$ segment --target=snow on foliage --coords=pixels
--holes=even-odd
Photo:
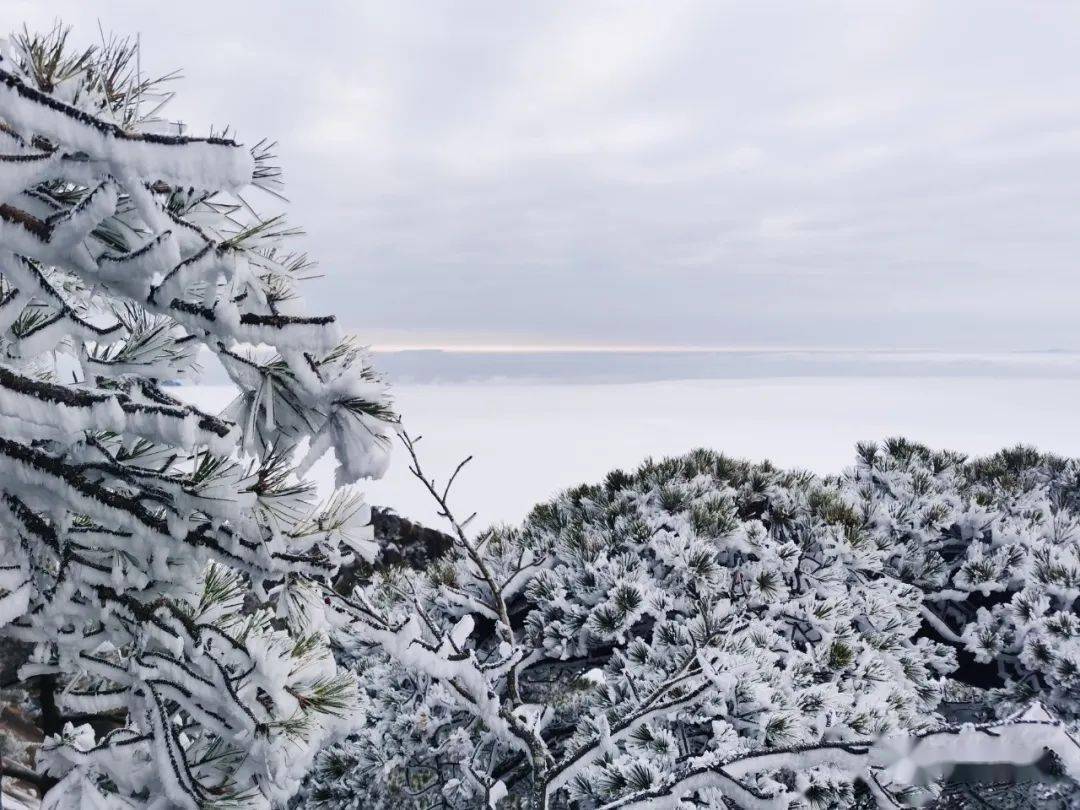
[[[506,794],[499,807],[713,807],[841,807],[934,799],[950,766],[977,763],[1041,768],[1048,747],[1074,778],[1080,761],[1067,727],[1080,711],[1080,633],[1074,608],[1080,582],[1080,464],[1017,448],[977,461],[892,439],[881,446],[861,445],[855,466],[836,478],[752,464],[707,451],[645,464],[634,473],[613,472],[599,485],[580,487],[534,509],[521,528],[496,528],[471,539],[456,522],[456,547],[420,579],[406,571],[388,572],[351,595],[339,636],[363,688],[363,728],[320,754],[306,792],[308,805],[338,808],[479,808]],[[965,694],[983,725],[957,724],[952,701]],[[447,512],[447,491],[428,486]]]
[[[168,94],[138,75],[135,43],[116,39],[78,52],[59,28],[43,36],[23,32],[0,46],[0,633],[37,644],[20,677],[59,677],[63,688],[56,697],[64,717],[80,717],[46,739],[37,766],[56,782],[44,800],[45,807],[270,807],[293,795],[317,747],[342,724],[355,695],[354,676],[339,669],[326,645],[323,589],[353,546],[363,547],[369,518],[359,495],[343,489],[321,508],[296,468],[302,448],[310,448],[301,469],[330,449],[337,455],[339,485],[384,471],[392,428],[387,393],[358,344],[340,334],[334,318],[302,315],[295,289],[311,263],[282,249],[292,231],[280,218],[260,219],[245,197],[252,187],[277,194],[281,179],[266,143],[247,149],[224,137],[188,138],[156,117]],[[222,363],[241,393],[225,415],[209,415],[176,400],[162,384],[193,376],[199,352],[208,350]]]

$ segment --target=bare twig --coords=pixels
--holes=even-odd
[[[420,481],[438,504],[441,514],[452,526],[456,540],[491,594],[490,609],[498,616],[497,627],[501,627],[504,640],[514,647],[517,643],[502,589],[496,582],[493,573],[480,552],[480,547],[469,538],[464,528],[475,516],[475,512],[462,522],[456,519],[448,501],[450,490],[458,475],[472,457],[467,458],[458,464],[444,489],[440,493],[433,480],[424,473],[415,449],[420,437],[413,439],[403,431],[401,437],[411,460],[409,469],[412,475]],[[500,709],[500,714],[511,733],[523,742],[528,751],[534,775],[534,784],[530,801],[531,810],[545,810],[548,805],[549,792],[547,788],[548,772],[554,762],[547,744],[538,729],[525,723],[515,710],[523,704],[519,686],[518,661],[509,667],[506,674],[506,686],[511,706]]]
[[[494,576],[476,546],[465,533],[464,527],[474,514],[464,523],[459,522],[454,516],[448,502],[449,491],[457,476],[473,456],[470,456],[458,464],[442,493],[438,490],[433,479],[423,472],[416,450],[416,444],[421,437],[413,439],[403,430],[401,439],[410,457],[410,473],[425,486],[440,508],[439,514],[451,524],[457,540],[490,592],[492,601],[491,608],[498,617],[506,641],[515,644],[515,636],[501,588],[497,585]],[[516,668],[511,668],[507,675],[507,687],[512,702],[516,707],[522,704]]]

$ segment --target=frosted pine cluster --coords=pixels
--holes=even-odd
[[[1065,727],[1077,716],[1078,637],[1074,604],[1080,585],[1080,464],[1019,449],[976,461],[894,439],[881,446],[859,446],[856,464],[838,478],[754,465],[708,451],[646,464],[633,473],[612,472],[601,485],[582,486],[536,508],[522,526],[466,537],[419,582],[409,571],[390,572],[353,596],[354,619],[343,631],[365,698],[365,727],[348,741],[319,755],[307,801],[329,807],[483,807],[507,796],[499,807],[714,808],[846,807],[934,799],[946,768],[967,763],[1031,763],[1052,747],[1071,774],[1080,760]]]
[[[311,263],[282,249],[292,231],[280,218],[259,218],[247,197],[259,189],[276,194],[281,181],[267,144],[248,149],[226,138],[188,138],[157,117],[167,93],[138,74],[134,42],[116,39],[79,52],[60,28],[46,35],[18,35],[0,48],[0,633],[37,644],[19,678],[55,677],[61,715],[80,718],[47,739],[38,757],[38,769],[55,782],[44,800],[45,807],[271,807],[293,795],[318,746],[345,722],[355,691],[353,675],[339,670],[326,645],[323,590],[352,547],[369,551],[367,511],[358,495],[344,489],[319,508],[302,471],[329,449],[337,456],[339,485],[383,472],[392,430],[387,394],[357,343],[341,335],[333,317],[303,315],[295,291]],[[223,415],[206,414],[174,397],[165,383],[192,377],[200,362],[220,362],[240,394]]]

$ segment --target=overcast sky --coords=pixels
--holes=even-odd
[[[308,288],[310,308],[331,311],[376,345],[805,346],[977,349],[1080,348],[1080,4],[1043,2],[745,3],[702,2],[373,2],[0,0],[6,24],[46,26],[57,16],[74,25],[77,40],[97,37],[97,19],[108,30],[142,34],[144,72],[183,68],[172,113],[195,127],[230,123],[247,143],[266,136],[280,141],[293,220],[309,232],[304,244],[327,276]]]

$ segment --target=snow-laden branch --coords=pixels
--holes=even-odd
[[[1037,702],[1021,714],[992,723],[956,725],[918,733],[892,735],[876,740],[841,742],[753,752],[709,766],[692,767],[675,775],[665,787],[629,796],[605,805],[603,810],[650,808],[657,810],[682,807],[682,798],[702,789],[715,788],[742,810],[785,810],[803,797],[785,791],[766,796],[742,780],[759,772],[784,770],[795,773],[826,765],[848,773],[851,777],[869,780],[872,773],[876,789],[901,789],[916,784],[919,775],[948,773],[954,766],[967,764],[1024,766],[1034,764],[1053,751],[1070,777],[1080,781],[1080,745],[1061,721],[1052,717]],[[884,806],[897,806],[886,794]]]
[[[1045,746],[1064,759],[1073,755],[1067,729],[1078,714],[1072,684],[1080,634],[1074,607],[1080,588],[1080,552],[1075,542],[1080,464],[1019,448],[976,461],[892,439],[882,447],[860,446],[856,466],[841,476],[825,478],[730,459],[709,450],[643,464],[538,505],[521,527],[484,530],[457,543],[422,576],[385,572],[352,593],[376,614],[394,617],[392,631],[409,625],[431,655],[463,618],[474,619],[474,631],[458,645],[472,675],[544,745],[551,759],[534,758],[484,724],[443,660],[370,655],[389,639],[357,647],[370,724],[349,741],[324,753],[315,786],[347,802],[357,795],[374,807],[406,777],[418,786],[410,810],[435,795],[455,810],[479,806],[488,780],[501,781],[511,801],[534,810],[580,806],[788,807],[800,801],[845,808],[860,800],[864,787],[885,806],[938,790],[942,771],[954,764],[1044,764]],[[484,666],[513,660],[519,695]],[[1009,722],[969,727],[948,725],[956,717],[1010,716]],[[1016,713],[1036,699],[1061,721]],[[447,513],[445,490],[421,473]],[[509,633],[492,593],[502,593]]]
[[[599,755],[611,750],[613,746],[631,736],[635,731],[656,718],[695,705],[707,697],[712,688],[712,683],[704,676],[696,653],[686,657],[683,663],[666,679],[640,700],[636,708],[626,716],[611,724],[604,721],[602,732],[589,741],[570,753],[551,770],[546,781],[545,789],[549,798],[571,781]]]
[[[6,61],[0,60],[0,113],[22,133],[43,136],[71,152],[80,152],[109,166],[113,173],[152,178],[179,187],[239,190],[250,184],[254,165],[252,157],[246,150],[236,148],[235,142],[217,138],[196,138],[129,132],[114,124],[99,119],[27,84]]]
[[[349,623],[348,632],[356,639],[375,646],[406,667],[413,668],[431,678],[449,684],[461,707],[481,721],[487,729],[509,746],[531,756],[535,753],[535,740],[529,730],[498,695],[498,682],[504,679],[516,661],[507,660],[494,667],[480,665],[473,653],[465,648],[465,642],[473,628],[472,618],[462,618],[451,631],[429,641],[424,638],[420,619],[415,615],[395,626],[369,608],[328,590],[326,598],[331,609]]]
[[[341,335],[333,315],[305,313],[296,292],[308,263],[283,249],[293,230],[280,217],[261,219],[247,197],[249,186],[273,190],[278,181],[265,143],[249,150],[229,139],[162,135],[152,88],[139,74],[137,40],[108,40],[76,54],[69,50],[65,28],[44,35],[16,34],[0,50],[0,634],[36,644],[19,677],[49,676],[62,687],[54,703],[93,724],[50,728],[37,766],[56,781],[44,807],[267,808],[288,802],[320,744],[354,721],[355,677],[338,669],[327,643],[328,612],[320,591],[358,546],[370,516],[356,492],[345,489],[319,505],[303,471],[333,450],[342,486],[384,471],[395,426],[386,386],[372,370],[364,347]],[[166,384],[196,376],[202,351],[218,357],[237,386],[237,399],[223,415],[208,414],[167,394]]]

